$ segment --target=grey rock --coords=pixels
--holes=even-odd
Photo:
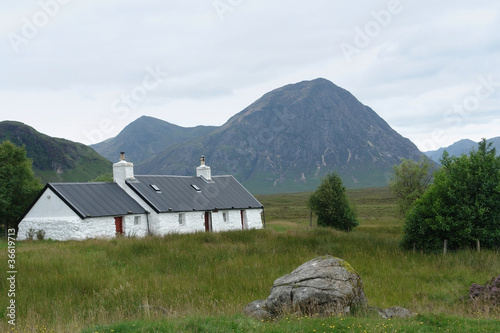
[[[260,320],[272,318],[273,317],[271,313],[267,310],[266,305],[266,301],[264,300],[256,300],[256,301],[249,303],[243,310],[244,314],[252,318]]]
[[[380,317],[385,319],[398,318],[409,318],[414,316],[417,314],[407,309],[398,306],[394,306],[386,309],[379,309],[378,312]]]
[[[289,274],[275,280],[268,298],[260,304],[272,317],[277,317],[284,313],[295,313],[315,315],[347,314],[356,309],[367,309],[367,302],[360,277],[346,261],[330,256],[324,256],[312,260],[300,266]]]

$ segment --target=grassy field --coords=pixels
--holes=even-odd
[[[316,227],[314,221],[310,226],[310,213],[306,207],[308,193],[269,195],[257,197],[265,205],[266,229],[234,232],[186,235],[170,235],[162,238],[97,240],[78,242],[21,242],[16,245],[17,274],[16,297],[16,327],[8,326],[6,315],[8,280],[0,278],[1,298],[1,332],[383,332],[500,332],[500,309],[468,304],[465,297],[471,283],[484,283],[500,273],[500,253],[493,251],[465,251],[443,255],[405,252],[397,248],[403,226],[393,199],[386,188],[347,191],[360,217],[360,225],[354,232],[346,233]],[[244,306],[253,300],[266,298],[274,280],[314,257],[329,254],[346,260],[360,273],[370,305],[378,307],[404,306],[420,314],[416,318],[401,320],[383,320],[370,313],[352,317],[302,318],[287,317],[275,322],[261,322],[244,317],[241,313]],[[0,242],[0,260],[7,266],[6,242]]]

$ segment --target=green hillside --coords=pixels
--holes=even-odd
[[[83,144],[63,139],[50,137],[37,131],[33,128],[20,122],[8,121],[0,122],[0,142],[8,140],[18,146],[25,146],[28,158],[33,159],[33,168],[36,175],[44,182],[84,182],[92,180],[102,174],[111,172],[111,163],[97,153],[91,148]]]

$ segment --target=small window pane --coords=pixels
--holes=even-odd
[[[185,224],[185,214],[180,214],[178,215],[178,219],[179,225],[180,225],[184,226]]]

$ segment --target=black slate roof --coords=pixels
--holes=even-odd
[[[50,183],[45,186],[51,189],[62,200],[78,215],[82,218],[91,217],[118,216],[132,213],[137,214],[145,213],[145,209],[141,206],[133,199],[116,183]],[[43,189],[42,194],[46,191]]]
[[[235,209],[262,208],[262,204],[232,176],[213,176],[211,181],[207,181],[202,177],[158,175],[160,176],[135,176],[135,180],[127,181],[128,186],[130,187],[158,213],[166,212],[201,211],[212,210]]]

